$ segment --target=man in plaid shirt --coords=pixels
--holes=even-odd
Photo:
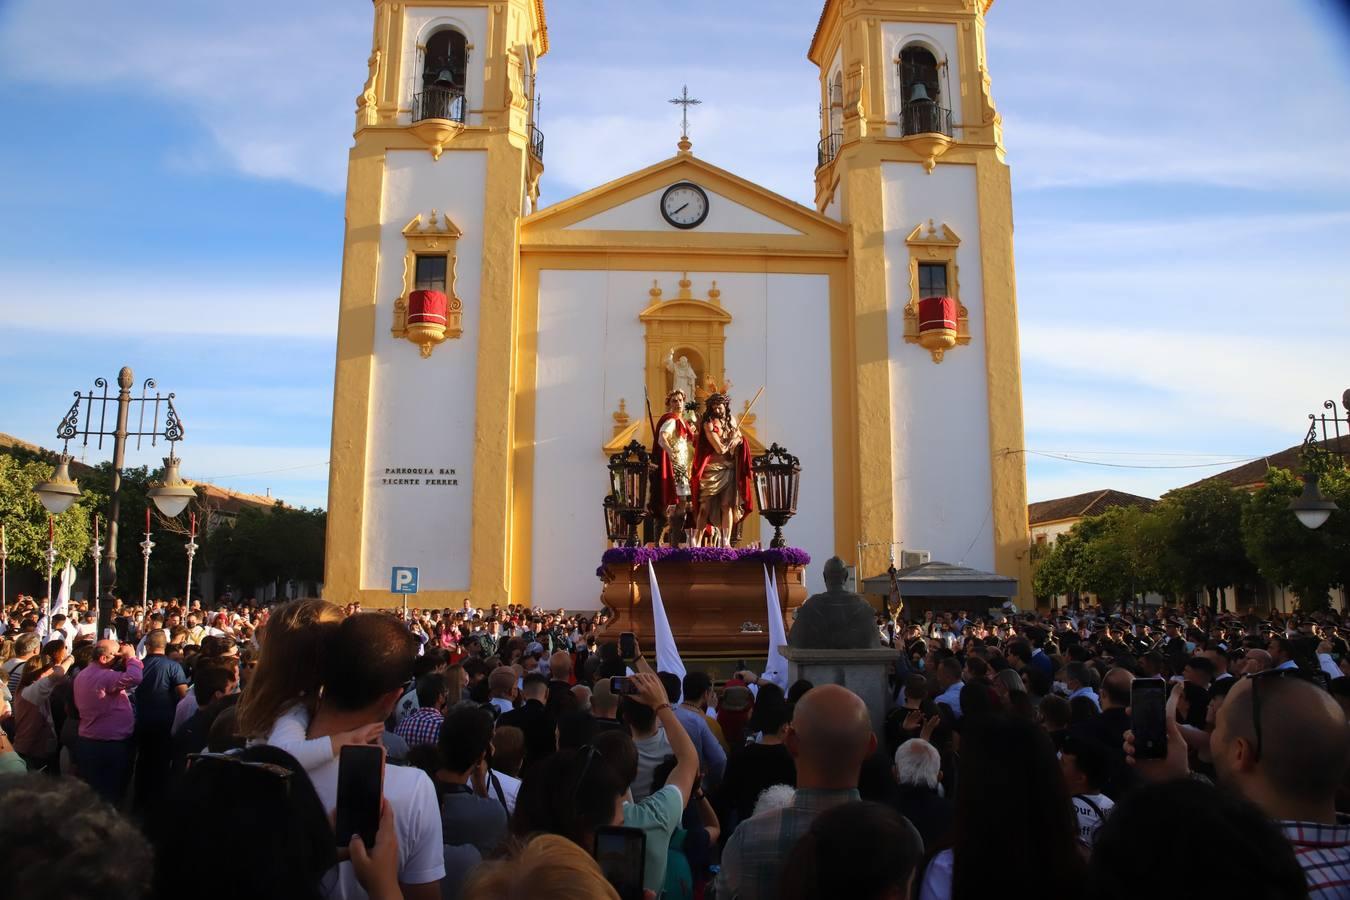
[[[416,681],[416,691],[419,708],[411,712],[400,721],[395,730],[395,734],[404,739],[410,748],[422,745],[434,745],[438,742],[448,700],[449,684],[444,674],[432,672],[423,676]]]
[[[1278,823],[1290,842],[1307,879],[1310,899],[1350,898],[1350,820],[1336,815],[1335,794],[1350,764],[1350,727],[1340,706],[1325,690],[1303,677],[1286,671],[1272,671],[1241,679],[1230,691],[1218,714],[1210,745],[1220,780],[1239,791]]]

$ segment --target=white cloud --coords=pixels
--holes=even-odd
[[[7,326],[40,330],[59,330],[63,333],[146,335],[165,334],[257,337],[270,336],[330,340],[335,337],[339,294],[336,283],[328,287],[307,282],[286,285],[275,280],[222,280],[208,285],[150,272],[139,278],[114,274],[77,278],[81,296],[78,315],[55,317],[49,303],[24,302],[23,298],[52,297],[53,288],[48,270],[0,273],[0,306]]]
[[[369,6],[305,0],[271,3],[264,0],[240,0],[215,7],[164,0],[115,5],[97,0],[19,0],[10,4],[0,39],[0,63],[10,75],[26,81],[89,89],[111,102],[128,103],[147,95],[187,110],[213,142],[213,153],[244,174],[292,181],[329,192],[342,191],[355,101],[363,79],[371,25]],[[200,152],[166,149],[166,157],[202,159]],[[118,91],[132,94],[132,99],[113,96]]]
[[[1282,331],[1268,336],[1094,326],[1030,325],[1022,329],[1022,353],[1027,367],[1070,380],[1094,379],[1115,389],[1098,391],[1097,406],[1119,417],[1133,435],[1157,435],[1160,446],[1175,445],[1178,433],[1190,437],[1203,432],[1231,437],[1245,431],[1271,435],[1288,434],[1288,442],[1278,447],[1246,448],[1258,452],[1291,446],[1302,436],[1300,419],[1323,398],[1343,390],[1335,363],[1343,357],[1342,342],[1332,335],[1301,330],[1291,337]],[[1030,385],[1027,392],[1028,419],[1043,429],[1058,424],[1061,432],[1075,430],[1090,436],[1110,423],[1092,415],[1089,393],[1070,390],[1070,401],[1061,409],[1053,393],[1043,400]]]

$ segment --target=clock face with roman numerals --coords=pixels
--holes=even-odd
[[[692,229],[703,223],[709,213],[709,200],[702,188],[690,182],[682,182],[671,186],[663,194],[661,200],[661,213],[665,220],[674,227],[684,229]]]

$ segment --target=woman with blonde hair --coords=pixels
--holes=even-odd
[[[261,631],[261,644],[256,667],[248,678],[237,707],[236,726],[240,735],[251,740],[262,740],[272,736],[268,742],[289,752],[307,769],[337,755],[344,744],[368,744],[377,740],[383,729],[378,723],[329,737],[307,740],[304,735],[320,694],[324,649],[330,636],[344,617],[342,609],[321,599],[301,599],[275,607]],[[274,728],[284,717],[289,727],[273,735]]]
[[[555,900],[620,900],[619,894],[606,880],[599,866],[591,856],[571,840],[554,834],[541,834],[532,838],[508,858],[481,863],[469,877],[461,894],[462,900],[534,900],[545,897]]]

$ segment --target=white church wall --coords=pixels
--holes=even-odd
[[[469,587],[477,356],[487,154],[480,152],[446,152],[438,162],[422,150],[388,152],[384,186],[372,380],[371,384],[362,580],[362,588],[388,590],[392,566],[418,566],[420,590],[463,590]],[[427,215],[435,208],[460,227],[456,293],[463,303],[463,335],[438,346],[428,360],[421,357],[415,344],[391,336],[392,304],[402,293],[406,241],[401,231],[416,214]],[[455,475],[388,475],[384,470],[401,468],[454,469]],[[420,479],[422,484],[384,484],[384,477]],[[427,479],[458,481],[454,486],[426,484]]]
[[[939,64],[947,61],[946,69],[940,69],[939,78],[943,94],[940,105],[951,110],[954,125],[961,125],[961,69],[956,26],[951,24],[886,22],[882,26],[883,55],[888,62],[884,101],[888,136],[897,137],[902,134],[899,124],[903,102],[898,62],[901,51],[911,44],[919,44],[934,53]]]
[[[597,607],[600,589],[593,570],[605,545],[600,505],[608,485],[601,446],[612,437],[613,413],[622,397],[632,418],[644,417],[643,387],[645,371],[645,331],[637,316],[650,302],[648,291],[656,278],[667,300],[678,294],[679,272],[544,271],[540,276],[532,557],[533,602],[580,608]],[[829,423],[832,396],[829,351],[829,285],[826,276],[726,273],[690,273],[695,297],[704,297],[715,278],[733,322],[727,327],[726,363],[737,412],[762,384],[767,387],[755,410],[757,435],[767,443],[779,442],[801,458],[804,472],[798,515],[787,528],[791,543],[811,552],[810,589],[820,590],[819,565],[833,553],[833,444]],[[653,396],[653,413],[659,415],[662,398]],[[761,537],[766,544],[773,531],[766,528]]]
[[[933,559],[994,570],[987,386],[978,209],[974,166],[941,164],[929,175],[917,164],[883,163],[884,212],[892,405],[895,536],[906,549],[930,551]],[[971,343],[948,350],[941,364],[934,364],[928,351],[904,341],[904,307],[910,298],[908,233],[931,218],[939,226],[946,223],[962,240],[957,253],[960,299],[968,309]]]
[[[464,34],[470,47],[467,66],[465,91],[466,110],[481,110],[483,105],[488,23],[487,7],[417,7],[409,6],[405,13],[405,26],[403,37],[399,108],[405,110],[411,109],[413,96],[422,90],[421,54],[418,46],[424,46],[433,33],[445,27],[454,28]],[[468,112],[466,118],[467,125],[482,125],[481,112]],[[410,113],[400,113],[400,123],[406,125],[411,123]]]
[[[660,199],[670,184],[659,189],[611,208],[589,218],[568,226],[565,230],[644,231],[680,231],[666,222],[660,211]],[[797,235],[801,232],[719,194],[704,188],[709,197],[709,210],[707,218],[698,230],[702,232],[724,232]]]

